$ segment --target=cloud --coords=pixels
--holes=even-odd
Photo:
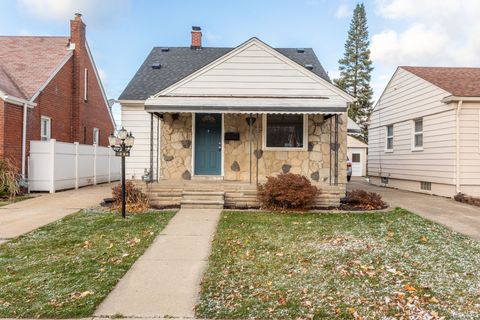
[[[376,13],[386,19],[404,27],[400,29],[389,28],[372,35],[371,44],[371,57],[375,64],[383,64],[388,66],[407,65],[468,66],[473,65],[479,65],[478,54],[480,50],[480,40],[478,36],[480,29],[480,1],[476,0],[443,1],[433,0],[378,0],[376,4]]]
[[[351,15],[351,11],[347,4],[342,4],[340,5],[339,5],[335,13],[335,17],[339,19],[342,19],[350,16]]]
[[[126,0],[71,0],[45,0],[41,1],[37,0],[17,0],[17,3],[21,10],[25,12],[30,16],[38,19],[50,21],[64,21],[72,18],[75,12],[81,13],[86,16],[88,16],[88,20],[94,22],[111,21],[113,16],[128,7],[130,1]]]

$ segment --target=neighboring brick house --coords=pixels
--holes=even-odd
[[[0,36],[0,159],[10,158],[25,177],[30,141],[55,139],[64,142],[88,144],[108,145],[108,135],[113,131],[115,126],[113,117],[85,36],[85,27],[80,14],[76,14],[74,19],[70,22],[71,32],[70,36],[61,37],[39,36]]]

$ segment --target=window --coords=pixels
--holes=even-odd
[[[423,119],[417,119],[413,121],[413,132],[412,149],[415,150],[422,150],[423,148]]]
[[[386,143],[385,150],[388,151],[393,151],[393,125],[390,125],[386,127]]]
[[[87,101],[88,99],[88,70],[86,67],[84,70],[84,101]]]
[[[306,133],[304,129],[306,128],[304,115],[284,114],[282,115],[273,114],[265,116],[264,125],[266,129],[264,144],[266,148],[288,148],[305,149]]]
[[[360,154],[358,153],[352,153],[352,162],[357,163],[361,162],[360,161]]]
[[[43,116],[41,116],[41,140],[44,141],[49,141],[51,138],[51,118]]]
[[[99,143],[99,129],[97,128],[93,128],[93,144],[98,145]]]

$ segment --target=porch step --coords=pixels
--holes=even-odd
[[[182,193],[182,198],[180,203],[182,208],[192,208],[205,209],[209,208],[214,209],[221,209],[224,207],[225,199],[225,193],[222,191],[201,191],[195,190],[193,191],[187,190]]]

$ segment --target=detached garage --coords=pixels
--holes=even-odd
[[[352,176],[366,176],[367,158],[367,152],[368,146],[363,142],[349,135],[347,137],[347,153],[348,157],[352,163]]]

